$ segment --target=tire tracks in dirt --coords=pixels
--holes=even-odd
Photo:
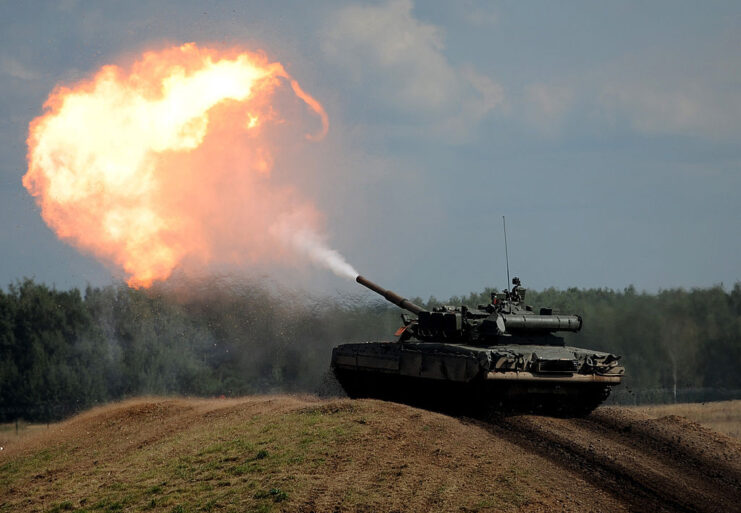
[[[697,512],[703,513],[741,511],[741,444],[679,417],[652,419],[624,408],[601,408],[584,419],[568,419],[529,415],[507,416],[494,416],[484,421],[474,421],[495,435],[510,441],[527,450],[543,456],[561,467],[578,473],[591,483],[607,491],[633,511]]]
[[[626,409],[610,408],[603,408],[584,420],[586,427],[598,433],[603,433],[618,442],[628,437],[632,443],[658,459],[674,462],[678,459],[684,463],[683,469],[696,474],[703,479],[711,479],[728,488],[741,506],[741,447],[733,440],[681,417],[671,416],[654,419],[635,418],[635,415],[625,415]]]

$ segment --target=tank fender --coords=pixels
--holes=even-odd
[[[406,376],[460,382],[468,382],[482,375],[486,375],[490,367],[490,355],[485,351],[481,351],[476,354],[472,354],[437,352],[425,352],[412,349],[405,349],[401,351],[399,366],[399,374]]]

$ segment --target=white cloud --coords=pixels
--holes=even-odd
[[[493,26],[497,24],[499,20],[499,14],[489,2],[484,2],[484,5],[478,5],[474,0],[465,0],[462,4],[460,11],[463,13],[463,17],[466,22],[476,27],[484,27]]]
[[[524,114],[528,122],[537,127],[544,133],[553,134],[559,130],[564,123],[564,119],[574,104],[574,90],[571,86],[540,83],[536,83],[526,86],[524,96]]]
[[[700,51],[695,55],[682,54],[682,59],[665,50],[646,51],[639,55],[627,55],[613,62],[602,63],[585,72],[553,78],[549,81],[533,83],[524,87],[520,102],[516,106],[515,115],[538,130],[550,135],[558,134],[574,123],[588,123],[591,130],[601,127],[606,130],[616,126],[624,126],[639,134],[648,135],[679,135],[711,140],[729,140],[741,136],[741,87],[738,82],[739,64],[738,57],[718,54],[711,56]]]
[[[665,80],[654,83],[648,82],[637,77],[630,77],[604,86],[598,101],[606,115],[612,118],[625,117],[636,132],[648,134],[677,134],[709,138],[726,138],[741,135],[741,90],[728,90],[720,84],[707,80],[699,80],[698,82]]]
[[[412,0],[391,0],[381,5],[366,5],[354,4],[342,8],[330,20],[323,35],[322,48],[327,59],[342,68],[340,72],[350,79],[359,94],[364,95],[383,108],[402,114],[412,123],[435,123],[438,129],[450,126],[460,127],[474,124],[504,101],[503,88],[493,80],[479,73],[471,67],[457,67],[451,64],[444,54],[444,33],[439,27],[420,21],[414,17]]]
[[[16,59],[6,55],[4,56],[0,56],[0,73],[5,74],[17,79],[24,80],[34,80],[40,77],[41,74]]]
[[[483,112],[487,112],[504,103],[504,88],[498,83],[489,77],[478,72],[472,66],[465,66],[462,71],[462,75],[481,96],[479,105]]]

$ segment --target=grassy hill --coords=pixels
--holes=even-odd
[[[714,454],[741,452],[741,444],[688,422],[669,419],[657,424],[644,415],[617,408],[599,409],[592,420],[548,419],[530,416],[487,422],[451,417],[398,404],[372,400],[320,400],[310,397],[263,396],[238,399],[207,400],[142,398],[95,409],[8,446],[0,454],[0,512],[93,512],[146,511],[176,513],[196,512],[307,511],[630,511],[641,505],[657,511],[656,504],[669,504],[710,494],[720,485],[732,486],[741,475],[739,457],[727,459],[722,482],[705,482],[703,465],[710,465]],[[704,444],[696,458],[685,451],[680,456],[692,469],[677,468],[677,484],[692,492],[692,497],[665,499],[662,481],[668,455],[637,440],[634,448],[647,463],[646,495],[631,492],[633,477],[623,480],[610,458],[618,446],[630,449],[634,437],[639,428],[680,430],[692,449],[693,440]],[[615,434],[592,436],[591,432],[609,423]],[[572,438],[582,445],[571,447],[560,438]],[[587,448],[601,439],[606,442],[603,448]],[[660,432],[673,440],[677,432]]]

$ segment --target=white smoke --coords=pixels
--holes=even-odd
[[[328,247],[317,233],[308,228],[301,228],[297,229],[288,223],[283,222],[273,226],[271,232],[300,253],[306,255],[312,263],[328,269],[338,276],[354,280],[359,274],[346,260],[339,252]]]
[[[305,253],[313,263],[324,267],[330,270],[340,277],[346,277],[354,280],[359,274],[345,259],[340,253],[326,246],[315,233],[304,230],[293,234],[292,239],[293,244],[301,251]]]

